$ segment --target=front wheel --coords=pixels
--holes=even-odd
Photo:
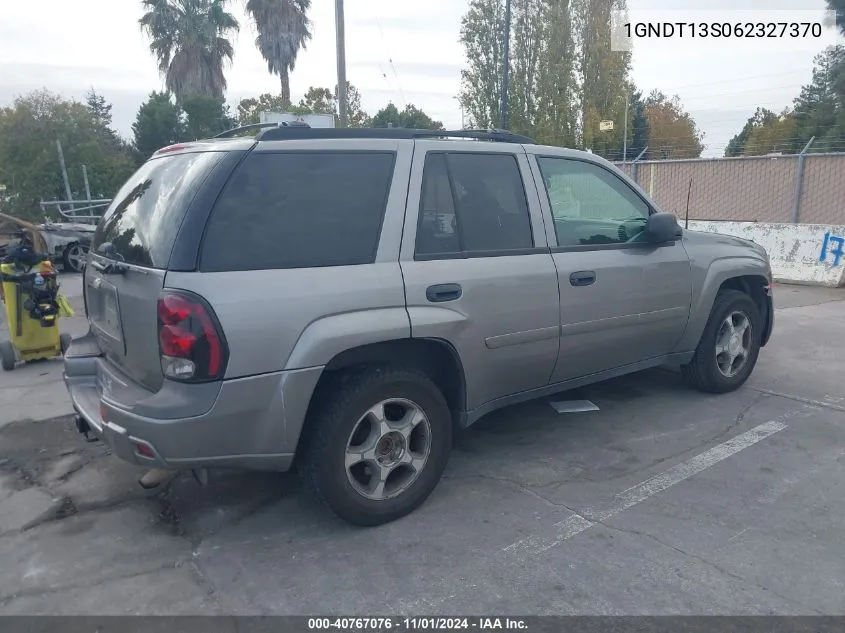
[[[690,363],[681,367],[683,376],[691,386],[708,393],[725,393],[736,390],[746,382],[757,362],[763,330],[763,322],[756,304],[746,293],[735,290],[723,290],[718,293],[709,318],[694,356]]]
[[[0,344],[0,365],[4,371],[13,371],[17,362],[17,356],[14,347],[10,341],[2,341]]]
[[[349,523],[364,526],[380,525],[405,516],[421,505],[438,484],[446,465],[451,446],[452,426],[450,410],[442,394],[426,375],[410,369],[377,367],[347,374],[316,396],[322,400],[309,415],[304,439],[301,471],[306,485],[330,510]]]

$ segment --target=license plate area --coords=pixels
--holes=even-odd
[[[91,281],[89,287],[89,314],[91,323],[97,333],[122,347],[123,339],[118,292],[115,286],[98,277],[94,277]]]

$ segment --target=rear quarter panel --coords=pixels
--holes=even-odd
[[[398,259],[403,226],[413,142],[390,141],[355,141],[354,149],[388,149],[396,152],[395,166],[375,263],[362,265],[291,269],[218,272],[169,272],[165,281],[166,287],[190,290],[206,298],[216,313],[226,337],[230,353],[225,379],[326,365],[336,354],[357,346],[410,336],[410,324],[405,304],[404,284]],[[266,149],[315,150],[351,149],[348,141],[330,141],[308,142],[286,141],[266,143]]]
[[[207,273],[172,273],[167,276],[166,287],[190,290],[207,299],[217,315],[228,343],[229,357],[225,378],[229,379],[289,369],[299,369],[324,365],[337,353],[358,345],[410,336],[410,326],[405,305],[404,287],[398,262],[382,262],[370,265],[301,269]]]

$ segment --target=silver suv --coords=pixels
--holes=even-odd
[[[285,471],[295,465],[310,489],[337,515],[357,525],[376,525],[399,518],[417,508],[435,488],[446,465],[453,433],[498,408],[660,365],[679,365],[692,386],[713,393],[732,391],[745,383],[772,331],[771,269],[765,249],[737,238],[682,230],[674,216],[660,210],[636,184],[605,160],[588,153],[534,144],[530,139],[505,132],[286,128],[265,126],[250,137],[227,137],[162,148],[123,185],[96,231],[83,282],[90,332],[72,343],[65,357],[65,378],[81,430],[99,436],[121,458],[140,465],[169,469],[240,468]]]

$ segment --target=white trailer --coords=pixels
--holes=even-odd
[[[265,111],[260,113],[260,123],[279,123],[286,122],[291,123],[296,122],[308,124],[312,128],[336,128],[334,114],[315,114],[299,115],[283,112],[269,112]]]

